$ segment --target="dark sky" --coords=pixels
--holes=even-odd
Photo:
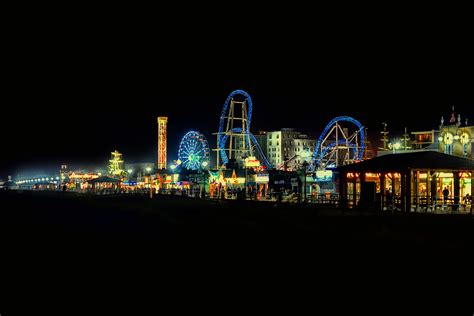
[[[472,74],[455,64],[453,72],[427,62],[421,68],[414,62],[406,65],[403,60],[391,61],[370,58],[341,60],[337,57],[307,63],[299,61],[295,56],[285,60],[259,58],[246,64],[231,61],[221,64],[208,58],[183,59],[185,55],[166,56],[158,64],[124,63],[122,58],[105,56],[70,59],[63,57],[55,57],[24,59],[20,66],[7,73],[6,93],[2,97],[2,154],[0,168],[0,177],[4,178],[9,174],[15,175],[24,170],[43,167],[57,168],[63,162],[78,166],[105,163],[113,149],[122,151],[125,161],[154,161],[156,156],[156,116],[169,116],[169,157],[175,159],[180,138],[189,130],[196,129],[204,133],[213,147],[221,109],[228,94],[236,89],[243,89],[252,96],[254,105],[252,130],[275,130],[284,127],[293,127],[314,137],[318,136],[329,120],[338,115],[353,116],[375,133],[380,129],[382,122],[387,122],[393,134],[400,134],[405,125],[411,130],[437,129],[441,115],[448,116],[452,105],[473,123],[474,96],[472,88]]]

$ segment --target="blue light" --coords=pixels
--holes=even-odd
[[[248,106],[248,131],[250,131],[253,107],[252,99],[248,93],[242,90],[235,90],[228,96],[224,104],[221,114],[219,126],[219,130],[218,145],[221,158],[224,164],[228,164],[228,157],[225,151],[225,146],[228,136],[223,134],[224,132],[225,119],[227,115],[229,104],[234,96],[240,95],[246,98]],[[269,170],[272,166],[264,154],[263,151],[254,136],[254,135],[249,132],[250,137],[246,137],[247,146],[251,147],[248,143],[248,139],[250,138],[256,149],[262,158],[264,163]],[[231,131],[235,133],[242,133],[242,128],[235,128]]]
[[[315,165],[319,165],[327,152],[328,148],[324,151],[321,151],[321,147],[324,140],[332,128],[334,124],[343,121],[349,122],[357,126],[359,130],[361,138],[361,146],[360,144],[361,149],[359,150],[357,159],[362,160],[364,155],[365,147],[365,130],[361,123],[355,119],[351,117],[345,116],[340,116],[333,119],[326,127],[320,137],[314,151],[312,159]],[[327,146],[332,148],[337,145],[334,143]]]
[[[179,160],[184,167],[189,170],[198,170],[201,166],[204,161],[208,161],[210,157],[210,151],[209,146],[207,140],[204,135],[196,131],[189,131],[182,139],[179,147],[178,156]]]

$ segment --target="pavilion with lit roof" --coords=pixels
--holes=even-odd
[[[445,154],[435,151],[421,151],[386,155],[358,163],[342,166],[337,169],[337,177],[341,206],[351,208],[396,209],[407,212],[411,211],[456,210],[473,212],[468,197],[473,195],[474,160]]]

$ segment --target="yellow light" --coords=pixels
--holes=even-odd
[[[319,178],[332,178],[333,172],[330,170],[319,170],[321,171],[316,171],[316,177]]]
[[[380,177],[380,174],[378,173],[366,173],[366,175],[364,175],[368,178],[376,178]]]
[[[453,173],[445,172],[439,172],[437,175],[438,178],[451,178],[453,177]]]

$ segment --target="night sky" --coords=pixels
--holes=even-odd
[[[2,155],[0,169],[0,178],[34,168],[56,170],[63,161],[73,166],[86,166],[104,164],[109,158],[110,152],[116,149],[123,153],[126,162],[154,162],[156,158],[156,116],[169,116],[169,158],[176,158],[180,138],[192,128],[203,132],[214,148],[220,113],[226,97],[235,89],[243,89],[252,96],[254,107],[251,131],[276,130],[285,127],[293,127],[316,138],[332,118],[339,115],[353,116],[369,128],[369,133],[377,135],[382,122],[387,122],[393,135],[400,135],[405,125],[410,131],[436,129],[443,114],[448,119],[452,105],[474,124],[474,97],[467,81],[461,86],[445,81],[439,82],[431,76],[435,73],[406,72],[406,68],[398,69],[396,65],[381,71],[375,64],[368,70],[363,66],[354,68],[325,66],[324,71],[313,66],[307,69],[298,68],[299,73],[295,71],[248,73],[248,76],[230,77],[232,73],[245,74],[246,70],[219,71],[205,72],[203,68],[198,70],[180,66],[173,70],[168,66],[163,72],[158,68],[133,70],[120,68],[110,64],[104,68],[79,63],[63,69],[57,62],[51,69],[48,64],[32,63],[22,71],[15,72],[7,86],[8,91],[3,103],[9,112],[3,115]]]

